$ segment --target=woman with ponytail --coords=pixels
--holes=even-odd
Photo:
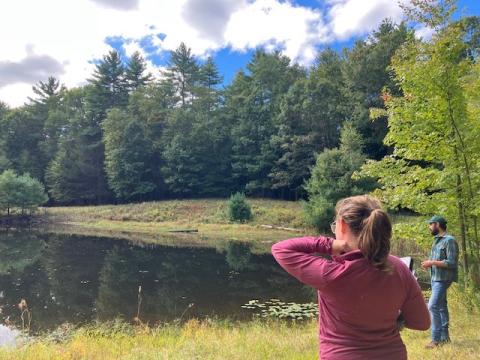
[[[335,220],[332,224],[332,231],[335,235],[335,239],[327,236],[309,236],[287,239],[272,245],[272,254],[280,265],[289,273],[300,281],[317,289],[319,308],[319,355],[322,360],[374,360],[378,359],[399,360],[407,360],[407,352],[400,335],[397,320],[401,314],[406,328],[426,331],[430,326],[430,315],[418,283],[406,265],[398,258],[389,254],[392,225],[387,213],[382,209],[379,201],[367,195],[344,198],[338,202],[335,209]],[[315,253],[325,255],[316,257]]]

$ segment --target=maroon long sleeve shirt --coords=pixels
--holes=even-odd
[[[317,289],[319,308],[319,355],[322,360],[374,360],[378,359],[401,360],[407,359],[406,348],[400,336],[397,321],[400,311],[403,315],[406,327],[419,330],[427,330],[430,326],[430,315],[419,285],[405,264],[397,257],[389,255],[389,260],[395,270],[391,274],[381,271],[371,265],[359,250],[354,250],[338,256],[332,256],[332,244],[334,239],[326,236],[305,236],[281,241],[272,245],[272,254],[280,265],[289,273],[300,281]],[[332,259],[317,256],[313,253],[330,254]]]

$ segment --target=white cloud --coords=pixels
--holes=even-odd
[[[431,39],[435,32],[435,30],[429,27],[425,26],[422,26],[415,29],[415,36],[418,38],[420,38],[427,41]]]
[[[125,10],[136,9],[138,6],[139,1],[137,0],[90,0],[106,7],[121,10]]]
[[[324,43],[328,40],[327,28],[323,22],[321,10],[314,10],[310,8],[296,6],[288,2],[280,2],[276,0],[258,0],[232,14],[224,35],[226,41],[234,50],[246,50],[262,45],[273,48],[279,45],[284,49],[284,53],[291,58],[303,63],[309,63],[314,59],[313,49],[316,44]]]
[[[23,105],[27,101],[28,97],[33,97],[34,94],[32,90],[32,85],[20,83],[17,83],[9,85],[0,88],[0,101],[7,103],[9,106],[14,107]]]
[[[25,64],[27,44],[33,45],[35,55],[54,60],[64,68],[56,74],[68,88],[84,83],[91,75],[94,67],[92,60],[100,58],[112,48],[104,42],[107,37],[118,36],[126,39],[125,50],[128,55],[137,50],[148,55],[140,45],[142,39],[150,35],[153,47],[159,52],[176,49],[182,40],[190,47],[195,55],[203,57],[225,47],[243,51],[261,46],[268,48],[281,48],[286,55],[299,62],[307,64],[313,60],[318,46],[353,35],[362,34],[376,27],[384,17],[399,18],[400,12],[395,0],[327,0],[327,8],[322,10],[296,5],[290,0],[79,0],[72,1],[59,0],[17,0],[3,2],[0,6],[0,38],[2,45],[0,64],[9,64],[18,70],[17,64]],[[0,99],[14,106],[22,104],[31,93],[30,87],[36,82],[47,78],[20,78],[0,86]],[[158,75],[158,67],[149,62],[149,71]],[[157,37],[159,33],[167,34],[164,39]]]
[[[331,7],[328,13],[332,34],[338,39],[343,40],[355,35],[363,34],[375,29],[382,20],[388,17],[396,21],[402,20],[402,11],[398,4],[398,0],[330,0]]]

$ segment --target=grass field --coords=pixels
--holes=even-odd
[[[264,199],[249,199],[254,216],[253,220],[247,223],[237,223],[229,221],[226,213],[227,207],[227,199],[190,199],[188,200],[172,200],[132,204],[72,207],[54,207],[42,209],[41,213],[46,214],[48,222],[54,230],[67,231],[77,233],[94,233],[107,236],[129,237],[154,242],[163,241],[164,235],[173,235],[168,231],[178,229],[197,229],[199,233],[185,234],[176,237],[187,241],[203,243],[208,240],[212,242],[223,239],[271,243],[276,240],[284,239],[307,231],[304,221],[300,203],[287,201]],[[272,225],[299,229],[298,232],[264,228],[260,225]]]
[[[63,337],[64,341],[51,340],[52,337],[40,338],[16,349],[8,350],[0,350],[0,359],[17,360],[27,359],[46,360],[61,360],[85,359],[98,360],[121,359],[247,359],[251,360],[280,359],[317,359],[318,344],[317,337],[317,321],[313,320],[304,323],[290,324],[284,321],[268,320],[256,320],[244,323],[234,323],[226,321],[210,320],[200,322],[194,319],[182,325],[165,325],[153,328],[143,327],[135,327],[121,323],[112,323],[81,328]],[[427,350],[423,347],[430,340],[428,331],[421,332],[409,330],[402,331],[402,337],[408,349],[409,359],[458,359],[467,360],[480,358],[480,340],[479,331],[480,315],[467,309],[459,299],[459,294],[454,285],[449,292],[451,316],[451,331],[452,343],[435,350]]]
[[[308,227],[304,220],[301,203],[289,201],[255,198],[249,199],[254,217],[249,223],[237,223],[229,221],[227,214],[227,207],[228,199],[203,199],[171,200],[118,205],[85,206],[69,207],[53,207],[41,209],[41,213],[46,215],[47,223],[55,231],[92,235],[112,236],[134,240],[150,242],[164,242],[172,239],[201,244],[209,243],[210,246],[219,240],[239,240],[260,243],[269,243],[290,237],[317,233],[314,229]],[[173,234],[168,231],[176,229],[197,229],[199,233],[185,234]],[[270,225],[290,228],[299,230],[294,231],[263,227],[262,225]],[[403,222],[410,220],[404,216],[397,215],[393,217],[394,222]]]

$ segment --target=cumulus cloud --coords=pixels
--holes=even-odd
[[[0,99],[13,106],[21,104],[30,95],[26,89],[48,75],[57,75],[67,87],[82,85],[94,70],[94,60],[99,59],[112,48],[105,39],[116,37],[123,40],[123,49],[128,56],[139,50],[148,61],[149,70],[156,75],[160,72],[154,60],[162,57],[179,46],[182,41],[192,48],[192,53],[203,58],[225,48],[241,52],[261,46],[267,49],[278,49],[295,61],[305,64],[313,62],[318,48],[334,41],[365,33],[378,26],[379,22],[387,16],[397,21],[402,14],[395,0],[325,0],[325,6],[317,8],[302,6],[292,0],[92,0],[75,1],[55,0],[33,1],[29,0],[2,1],[0,12],[5,15],[0,23],[0,33],[2,37],[2,50],[0,54],[0,76],[1,80]],[[32,43],[35,48],[34,54],[26,54],[25,47]]]
[[[386,18],[390,18],[395,21],[401,20],[402,16],[402,11],[397,1],[387,0],[330,0],[329,3],[331,6],[328,12],[332,34],[336,39],[344,40],[352,36],[366,33],[376,28],[381,21]]]
[[[315,54],[315,46],[327,42],[328,38],[328,30],[322,19],[322,14],[319,10],[298,6],[288,2],[281,2],[277,0],[258,0],[232,14],[224,35],[226,43],[235,50],[245,51],[262,45],[268,48],[281,48],[286,56],[302,63],[308,63],[314,60]]]
[[[182,14],[186,22],[193,26],[200,34],[200,35],[218,42],[223,40],[223,34],[233,12],[242,7],[246,6],[246,1],[242,0],[189,0],[183,5]]]
[[[99,4],[105,7],[107,7],[120,10],[130,10],[138,8],[139,0],[89,0],[91,1]]]
[[[40,79],[45,79],[51,76],[59,76],[65,72],[64,65],[55,59],[47,55],[38,55],[33,52],[33,48],[29,46],[27,49],[27,56],[19,61],[10,61],[8,60],[0,61],[0,88],[10,84],[23,83],[31,84],[36,82]]]

